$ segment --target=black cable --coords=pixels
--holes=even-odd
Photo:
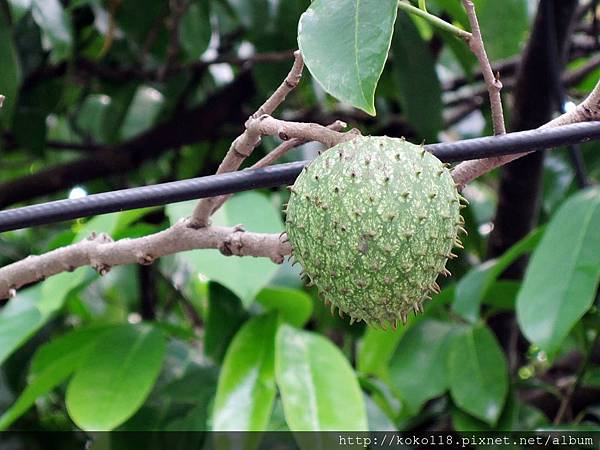
[[[69,220],[100,214],[153,206],[238,192],[260,188],[266,188],[293,183],[302,169],[309,161],[292,162],[259,169],[248,169],[241,171],[129,189],[91,195],[77,199],[62,200],[8,210],[0,212],[0,232]],[[521,153],[525,151],[534,151],[600,139],[600,122],[585,122],[555,128],[511,133],[499,136],[478,138],[450,143],[433,144],[425,146],[426,150],[431,152],[444,162],[452,162]]]

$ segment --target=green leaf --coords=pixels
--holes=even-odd
[[[217,362],[221,361],[232,339],[237,331],[247,318],[248,316],[239,299],[228,290],[217,284],[211,283],[209,287],[208,303],[208,307],[205,319],[205,339],[204,337],[205,354]]]
[[[125,115],[120,132],[121,138],[126,139],[131,138],[145,131],[154,124],[159,114],[164,101],[164,97],[160,92],[153,88],[148,86],[140,86],[137,90]]]
[[[311,297],[303,291],[296,289],[281,287],[267,287],[261,291],[255,299],[266,311],[278,311],[282,319],[292,325],[297,327],[302,328],[310,318],[313,310],[313,301]]]
[[[517,299],[517,319],[523,333],[530,341],[551,354],[557,351],[561,344],[572,328],[593,304],[600,277],[600,201],[600,188],[592,188],[574,195],[561,206],[548,226],[547,230],[539,245],[533,254]]]
[[[178,255],[193,268],[212,280],[219,282],[239,296],[245,306],[249,306],[260,290],[266,286],[277,270],[278,266],[266,258],[254,258],[226,257],[217,250],[207,250],[187,252]],[[280,214],[267,197],[257,192],[246,192],[234,196],[213,216],[213,224],[217,226],[235,226],[243,223],[245,228],[254,232],[279,233],[283,228]],[[187,202],[167,206],[167,213],[172,223],[191,214],[196,202]]]
[[[10,301],[0,312],[0,363],[2,363],[14,350],[22,345],[41,326],[42,316],[40,312],[36,307],[33,299],[24,297],[33,290],[29,288],[29,292],[23,291],[14,301]],[[39,288],[34,290],[39,293]]]
[[[392,46],[394,80],[397,86],[397,91],[403,111],[409,121],[417,130],[422,138],[430,142],[437,142],[437,135],[443,129],[442,107],[442,89],[435,68],[435,63],[427,44],[421,37],[411,18],[406,14],[400,14],[397,19]]]
[[[49,392],[68,378],[79,365],[88,352],[89,348],[101,334],[105,332],[108,327],[87,327],[70,332],[40,347],[33,357],[29,373],[28,385],[14,404],[0,418],[0,430],[4,430],[29,409],[34,404],[36,399]]]
[[[86,97],[81,106],[76,117],[76,123],[79,130],[83,133],[91,138],[95,142],[103,142],[104,134],[104,123],[107,119],[111,104],[111,100],[108,96],[100,94],[93,94]]]
[[[270,23],[264,20],[266,16],[271,16],[271,7],[277,2],[271,2],[268,0],[256,0],[252,1],[242,0],[230,0],[228,3],[235,12],[242,25],[248,30],[255,34],[260,34],[265,26]]]
[[[446,359],[449,349],[450,337],[453,331],[453,325],[448,323],[435,320],[425,319],[409,329],[400,342],[390,362],[389,372],[390,376],[390,383],[399,394],[408,410],[413,414],[417,413],[425,401],[443,394],[448,389],[448,381],[446,371]]]
[[[201,0],[190,4],[186,12],[182,18],[179,30],[179,38],[182,46],[189,58],[193,60],[197,59],[205,52],[209,45],[211,37],[212,31],[210,19],[209,2]]]
[[[518,425],[518,418],[521,406],[514,394],[509,394],[506,401],[503,411],[496,425],[492,427],[488,424],[476,418],[457,408],[452,408],[451,415],[453,424],[455,431],[467,432],[471,431],[482,432],[503,431],[513,431]]]
[[[494,283],[487,293],[483,303],[498,309],[508,311],[514,311],[516,303],[516,299],[521,286],[521,282],[506,280],[501,280]]]
[[[81,429],[99,431],[112,430],[132,416],[142,404],[150,392],[160,371],[165,353],[165,337],[161,331],[147,326],[135,326],[127,324],[114,329],[111,333],[91,347],[87,356],[76,371],[67,389],[66,402],[70,417]]]
[[[500,258],[488,261],[472,269],[460,280],[457,286],[454,302],[452,306],[452,311],[470,322],[475,323],[479,318],[479,313],[480,305],[490,288],[505,269],[521,256],[530,251],[537,246],[544,232],[544,228],[538,228],[530,233],[505,252]]]
[[[501,1],[493,0],[477,0],[475,4],[482,34],[490,60],[495,61],[513,56],[519,52],[527,37],[529,29],[527,10],[527,3],[522,0],[505,0]]]
[[[20,65],[14,44],[12,35],[12,31],[4,17],[1,11],[0,13],[0,94],[6,97],[0,110],[0,125],[6,128],[10,127],[18,93],[21,80],[21,72]]]
[[[32,7],[32,12],[33,18],[43,32],[43,36],[48,42],[52,48],[54,57],[57,60],[65,59],[71,55],[73,44],[72,27],[70,18],[59,0],[33,0]]]
[[[265,429],[268,423],[276,391],[274,369],[274,356],[275,338],[278,322],[277,315],[271,314],[250,319],[237,333],[226,354],[219,379],[213,414],[213,431],[233,431],[237,430],[252,431],[260,431]]]
[[[391,329],[386,330],[370,327],[367,328],[359,346],[357,359],[358,369],[361,373],[375,375],[383,379],[387,379],[389,362],[406,330],[409,326],[402,326],[395,330]]]
[[[31,9],[32,0],[8,0],[8,3],[10,10],[13,22],[18,23],[23,16]]]
[[[582,384],[585,386],[588,386],[600,389],[600,367],[596,366],[594,367],[590,367],[585,373],[582,380]]]
[[[364,399],[354,372],[341,351],[325,338],[314,333],[301,331],[285,324],[280,326],[276,341],[276,378],[282,399],[287,424],[292,431],[368,431]]]
[[[86,273],[82,268],[73,273],[63,273],[52,277],[42,283],[35,286],[18,292],[17,296],[8,303],[0,312],[0,364],[18,348],[26,342],[46,323],[50,320],[57,311],[61,309],[69,293],[82,282]]]
[[[461,24],[463,28],[469,27],[469,23],[467,15],[461,3],[454,0],[435,0],[439,7],[445,10],[452,17],[453,21]]]
[[[502,412],[508,390],[508,369],[504,354],[490,330],[485,325],[477,325],[459,334],[452,340],[448,360],[448,374],[451,396],[456,405],[465,411],[491,425],[495,425]]]
[[[298,29],[298,43],[306,64],[313,77],[321,84],[326,91],[335,97],[365,111],[375,116],[374,93],[388,54],[397,13],[396,0],[315,0],[301,17]]]

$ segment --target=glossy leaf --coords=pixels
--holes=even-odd
[[[252,33],[255,34],[261,33],[261,28],[265,26],[264,15],[270,15],[272,5],[276,3],[268,0],[257,0],[253,1],[241,0],[232,0],[228,2],[237,15],[237,17],[243,26]]]
[[[397,9],[395,0],[315,0],[301,17],[298,29],[298,43],[306,64],[312,75],[323,87],[329,93],[335,97],[365,111],[371,115],[375,114],[374,96],[377,83],[382,72],[389,51]]]
[[[90,348],[94,343],[108,328],[104,327],[89,327],[75,330],[40,347],[34,356],[30,367],[28,384],[17,400],[0,418],[0,430],[4,430],[13,422],[29,409],[39,397],[49,392],[67,379],[75,370],[88,353]]]
[[[583,385],[592,387],[600,389],[600,367],[596,366],[594,367],[590,367],[585,373],[582,380]]]
[[[20,294],[16,301],[12,301],[0,311],[0,363],[2,363],[15,349],[19,347],[40,327],[42,320],[42,315],[36,307],[34,298],[27,298],[24,296],[33,290],[29,290],[29,292]],[[32,292],[39,292],[38,288]]]
[[[425,319],[409,329],[403,337],[390,361],[389,373],[390,377],[390,383],[402,399],[404,404],[411,413],[417,413],[425,401],[438,396],[445,392],[448,386],[446,363],[450,339],[453,329],[451,324],[435,320]]]
[[[217,250],[207,250],[187,252],[178,255],[193,268],[209,278],[222,284],[240,297],[245,306],[250,305],[260,290],[266,286],[277,270],[277,265],[266,258],[250,258],[226,257]],[[213,216],[213,225],[232,226],[243,224],[245,228],[254,232],[279,233],[283,230],[283,224],[279,213],[270,201],[263,195],[256,192],[247,192],[236,195],[231,199]],[[196,202],[188,202],[167,206],[167,213],[173,224],[182,217],[191,215]]]
[[[437,142],[437,135],[443,129],[442,106],[442,89],[436,73],[435,63],[428,46],[423,40],[412,20],[407,14],[401,12],[398,16],[391,48],[393,58],[393,71],[399,97],[403,111],[410,124],[414,126],[422,139],[426,139],[429,142]]]
[[[479,311],[480,305],[490,288],[505,269],[521,256],[530,251],[538,245],[544,231],[543,227],[535,230],[515,244],[498,259],[490,260],[474,268],[465,275],[458,283],[455,296],[455,300],[451,309],[465,319],[473,323],[479,319]]]
[[[8,3],[10,10],[13,22],[16,23],[31,9],[32,0],[8,0]]]
[[[125,139],[133,137],[145,131],[153,125],[156,120],[164,101],[163,95],[158,91],[151,87],[147,86],[140,86],[137,90],[125,115],[120,132],[121,137]]]
[[[82,429],[95,431],[112,430],[129,418],[142,404],[152,388],[161,368],[165,352],[165,337],[161,331],[145,326],[121,325],[94,345],[75,373],[67,389],[66,402],[70,417]]]
[[[477,325],[462,332],[452,339],[448,360],[448,375],[451,396],[456,405],[465,411],[491,425],[495,425],[502,412],[508,390],[508,372],[507,363],[503,352],[490,330],[485,325]]]
[[[50,278],[39,285],[19,291],[16,297],[10,301],[8,305],[0,311],[0,364],[18,348],[30,338],[60,310],[63,306],[68,294],[85,280],[86,269],[80,269],[73,273],[63,273]]]
[[[527,11],[527,2],[520,0],[504,0],[500,2],[496,0],[476,0],[475,6],[486,47],[490,60],[494,61],[515,55],[521,48],[526,40],[529,29],[529,25]]]
[[[186,12],[182,17],[179,32],[180,43],[190,59],[194,60],[199,58],[206,50],[210,42],[212,32],[210,19],[209,6],[209,2],[202,0],[197,0],[190,4]]]
[[[484,303],[500,310],[511,311],[515,310],[516,299],[521,286],[521,282],[506,280],[501,280],[494,283],[489,289],[483,302]]]
[[[44,36],[52,47],[54,56],[58,61],[67,58],[71,54],[73,45],[72,28],[70,18],[59,0],[33,0],[32,5],[32,14],[35,21],[43,32]]]
[[[5,98],[2,108],[0,108],[0,126],[9,127],[11,123],[12,116],[17,102],[17,96],[21,79],[21,72],[20,65],[14,44],[12,33],[7,21],[1,11],[0,14],[0,68],[0,92]]]
[[[267,426],[276,392],[274,369],[274,358],[275,338],[278,322],[277,315],[271,314],[251,319],[239,330],[227,351],[221,371],[214,408],[213,419],[213,431],[262,431]]]
[[[228,347],[232,339],[248,316],[239,299],[228,290],[217,284],[211,283],[209,287],[208,306],[205,318],[205,339],[204,337],[205,354],[216,362],[220,362],[223,358]]]
[[[480,432],[507,431],[512,431],[519,426],[517,422],[520,408],[520,404],[513,394],[509,394],[506,401],[503,411],[497,423],[494,427],[476,418],[457,408],[454,408],[451,413],[454,430],[462,432]]]
[[[276,341],[276,378],[283,403],[286,421],[292,431],[324,431],[328,430],[363,431],[368,430],[364,399],[353,370],[339,349],[324,337],[310,332],[301,331],[285,324],[280,326]]]
[[[548,226],[547,230],[539,245],[533,254],[527,269],[521,290],[517,299],[517,318],[522,331],[528,339],[549,353],[555,353],[571,329],[587,311],[593,303],[600,278],[600,202],[600,189],[592,188],[574,195],[561,206]]]
[[[406,330],[408,326],[402,326],[395,330],[391,329],[386,330],[370,327],[367,328],[359,346],[357,359],[358,369],[361,373],[375,375],[387,380],[389,362]]]
[[[313,308],[313,299],[307,294],[301,290],[281,287],[269,287],[262,290],[257,296],[256,300],[266,311],[278,311],[282,319],[292,325],[298,327],[303,327],[310,318]]]
[[[108,120],[110,111],[111,101],[108,96],[99,94],[93,94],[86,97],[83,102],[76,118],[76,123],[79,130],[84,133],[96,142],[102,142],[105,134],[104,127],[104,123]]]

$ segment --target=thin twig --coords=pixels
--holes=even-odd
[[[249,168],[255,169],[260,168],[267,167],[287,153],[289,150],[309,142],[309,139],[297,138],[293,138],[283,142],[273,150]],[[215,213],[233,194],[228,194],[217,197],[211,214]],[[344,122],[338,120],[326,127],[337,132],[343,130],[348,125]]]
[[[246,158],[251,155],[254,149],[260,142],[261,135],[259,130],[246,127],[245,131],[233,141],[228,152],[217,170],[217,174],[234,171],[238,169]],[[303,58],[298,50],[294,55],[295,60],[292,68],[281,85],[272,95],[250,118],[248,122],[252,123],[252,119],[260,117],[266,114],[272,114],[277,107],[284,101],[286,97],[299,83],[302,73],[304,65]],[[210,216],[216,200],[214,197],[202,200],[198,203],[189,223],[190,227],[200,228],[208,225]]]
[[[489,95],[491,108],[492,120],[495,135],[504,134],[506,133],[504,121],[502,102],[500,92],[502,88],[502,84],[498,78],[494,74],[486,52],[481,33],[473,2],[470,0],[463,0],[463,4],[467,14],[471,28],[471,39],[468,40],[469,47],[478,60]]]
[[[253,165],[250,168],[262,168],[270,165],[287,153],[289,150],[309,142],[309,139],[297,138],[293,138],[283,142],[273,150]],[[340,132],[347,127],[346,123],[337,119],[336,121],[326,127],[327,128],[335,131]]]
[[[60,273],[70,271],[83,266],[91,266],[101,275],[105,275],[112,267],[127,264],[151,264],[155,259],[167,255],[197,249],[217,249],[226,256],[254,256],[267,257],[276,263],[282,263],[285,256],[291,254],[291,248],[282,235],[246,232],[242,227],[207,227],[196,230],[188,226],[187,220],[182,220],[166,230],[139,238],[114,241],[106,234],[93,235],[89,239],[37,256],[31,256],[25,259],[0,268],[0,298],[12,298],[21,287]]]

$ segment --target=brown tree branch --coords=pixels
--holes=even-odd
[[[308,139],[298,138],[293,138],[283,142],[273,150],[253,165],[250,167],[253,169],[265,167],[271,164],[280,158],[290,150],[310,141]],[[228,194],[217,197],[213,207],[212,214],[213,214],[234,194]],[[347,125],[346,123],[338,120],[326,127],[336,131],[342,131]]]
[[[228,152],[217,170],[217,174],[234,171],[238,169],[246,158],[251,155],[254,149],[260,142],[261,135],[260,130],[253,126],[256,120],[263,116],[272,114],[279,105],[284,101],[286,97],[299,83],[302,73],[304,65],[303,59],[300,51],[295,51],[294,56],[295,60],[292,68],[282,83],[276,90],[248,120],[244,132],[234,140]],[[208,225],[211,213],[215,204],[216,198],[208,198],[199,201],[192,215],[189,225],[195,228],[203,227]]]
[[[267,257],[277,264],[282,263],[285,256],[291,254],[291,248],[282,235],[245,232],[242,227],[205,227],[197,230],[190,227],[185,219],[163,231],[140,238],[114,241],[106,234],[94,235],[88,239],[38,256],[32,256],[4,267],[0,268],[0,299],[14,297],[18,289],[26,285],[66,271],[70,271],[83,266],[91,266],[101,275],[105,275],[114,266],[133,263],[150,264],[158,257],[186,251],[211,248],[217,249],[226,256],[252,256]]]
[[[493,72],[485,48],[474,5],[471,0],[463,0],[463,5],[467,13],[471,28],[471,37],[468,41],[469,47],[478,60],[481,70],[489,95],[494,133],[495,135],[506,134],[501,95],[502,84],[498,78]]]

